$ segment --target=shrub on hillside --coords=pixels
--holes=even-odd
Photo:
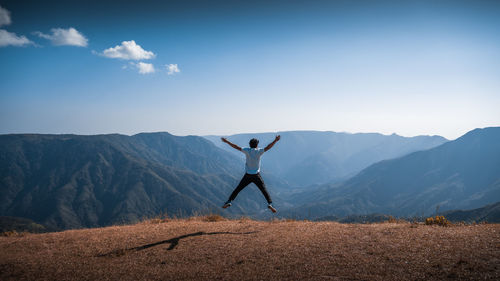
[[[426,218],[425,223],[427,225],[432,225],[447,226],[451,226],[451,222],[447,220],[444,216],[436,216],[434,217],[430,217]]]
[[[25,234],[25,232],[18,232],[15,230],[11,230],[13,231],[7,231],[0,233],[0,236],[7,237],[15,237],[24,236]]]

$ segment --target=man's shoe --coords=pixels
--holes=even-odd
[[[233,204],[229,201],[228,201],[221,207],[225,209],[231,206]]]
[[[269,203],[268,208],[274,213],[276,213],[278,211],[270,204]]]

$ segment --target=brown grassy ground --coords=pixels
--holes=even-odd
[[[22,236],[0,237],[0,280],[7,280],[337,280],[406,280],[481,279],[500,280],[500,225],[491,224],[445,227],[418,225],[407,223],[388,223],[361,225],[326,222],[279,221],[265,222],[241,220],[209,222],[198,220],[174,220],[162,223],[143,222],[135,225],[68,231],[44,234],[29,234]]]

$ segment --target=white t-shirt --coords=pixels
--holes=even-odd
[[[260,161],[261,155],[265,152],[264,148],[252,148],[244,147],[246,148],[242,148],[242,152],[245,154],[246,158],[246,166],[245,164],[246,173],[251,174],[256,174],[260,172]]]

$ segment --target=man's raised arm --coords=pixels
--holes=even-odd
[[[280,140],[280,135],[277,135],[275,138],[275,140],[269,144],[264,148],[264,152],[265,150],[266,152],[273,147],[276,142]]]
[[[242,148],[232,143],[225,138],[223,137],[221,137],[221,140],[226,143],[232,147],[237,150],[242,151]]]

